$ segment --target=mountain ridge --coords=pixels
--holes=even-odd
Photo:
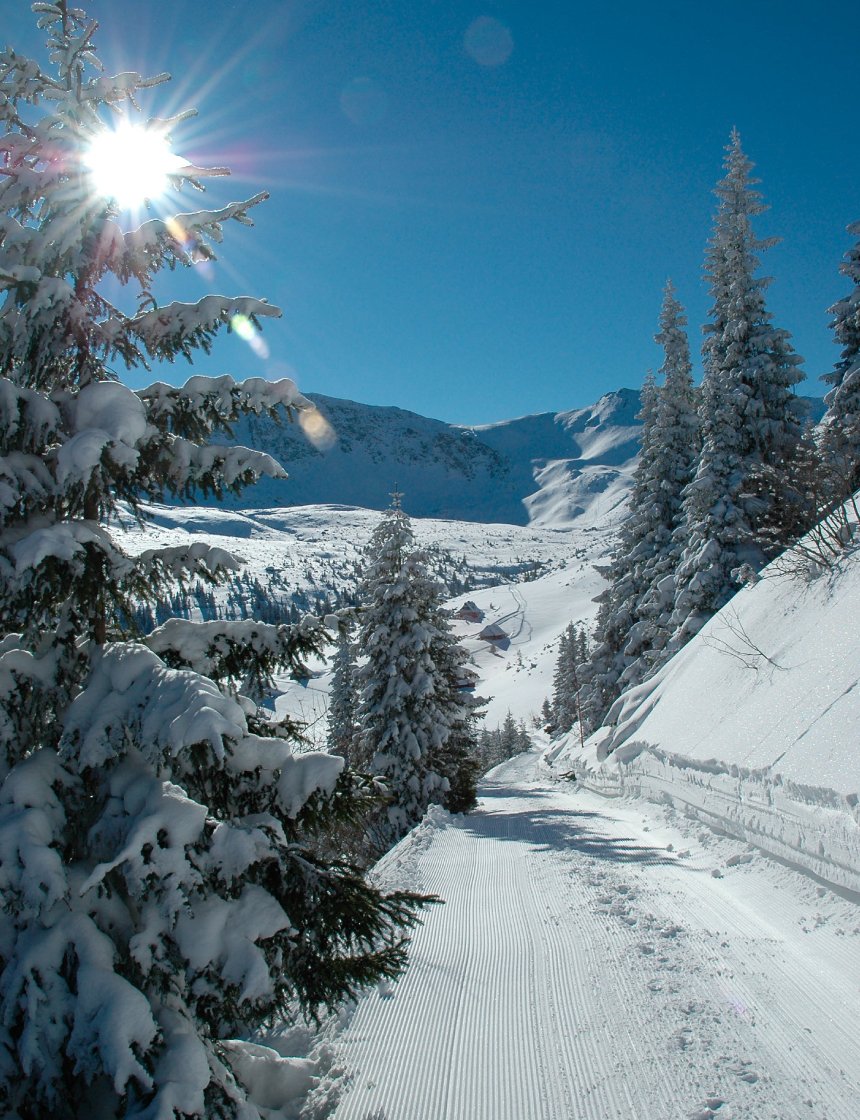
[[[591,406],[563,411],[536,413],[483,425],[451,424],[394,406],[371,405],[317,394],[306,395],[314,410],[300,413],[294,422],[280,424],[265,416],[246,416],[236,426],[233,436],[221,442],[247,445],[269,453],[288,470],[288,479],[264,479],[238,496],[227,496],[224,504],[235,509],[263,509],[336,504],[380,510],[388,507],[393,490],[404,492],[407,511],[414,517],[565,529],[613,530],[622,522],[639,452],[641,391],[623,388],[603,395]],[[813,422],[819,420],[825,407],[819,398],[805,398]]]
[[[250,416],[237,423],[232,442],[244,443],[272,454],[287,469],[289,480],[264,479],[228,505],[255,508],[340,503],[374,509],[386,509],[393,489],[404,491],[409,512],[414,516],[567,528],[574,523],[606,527],[606,522],[620,519],[639,448],[639,391],[623,389],[604,395],[594,406],[555,413],[537,413],[481,426],[452,425],[392,406],[375,406],[309,393],[308,398],[315,406],[312,422],[279,425],[265,417]]]

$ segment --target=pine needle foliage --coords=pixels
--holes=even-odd
[[[746,568],[758,571],[784,543],[775,546],[761,531],[762,525],[788,519],[779,511],[794,501],[779,468],[799,453],[805,413],[793,390],[803,378],[800,358],[792,349],[788,332],[774,326],[764,298],[769,279],[757,276],[760,254],[775,242],[755,236],[752,221],[766,209],[737,131],[733,131],[726,153],[725,174],[714,189],[718,202],[713,234],[706,253],[705,270],[713,300],[703,346],[705,368],[700,409],[702,448],[694,478],[684,493],[683,553],[676,571],[672,648],[679,648],[733,595],[738,586],[734,573]]]
[[[283,470],[268,455],[211,441],[245,413],[276,416],[305,406],[292,383],[193,377],[181,388],[161,384],[133,393],[112,372],[205,352],[238,314],[258,325],[280,313],[262,299],[219,296],[156,307],[150,291],[156,273],[210,259],[229,222],[247,223],[264,194],[210,211],[192,211],[122,229],[116,207],[96,192],[83,162],[87,147],[112,115],[135,116],[138,94],[166,82],[168,75],[106,74],[95,52],[96,24],[62,0],[33,6],[49,44],[46,66],[8,48],[0,54],[0,879],[0,1091],[3,1115],[24,1120],[261,1118],[248,1086],[232,1071],[229,1045],[300,1004],[310,1013],[337,1004],[377,978],[394,976],[404,967],[405,935],[424,900],[408,894],[382,895],[342,858],[321,858],[313,838],[331,819],[355,814],[371,791],[333,755],[295,753],[296,728],[268,723],[255,703],[276,669],[293,667],[327,640],[317,619],[294,627],[174,621],[141,640],[130,624],[135,609],[185,582],[218,582],[238,566],[234,556],[200,542],[128,556],[110,527],[129,510],[145,521],[146,499],[223,494]],[[137,310],[125,313],[107,297],[108,280],[137,292]],[[185,165],[173,175],[174,187],[200,187],[211,170]],[[145,127],[168,134],[174,122],[153,119]]]
[[[853,283],[853,289],[830,307],[834,340],[842,347],[840,357],[833,371],[822,378],[831,387],[825,399],[828,407],[822,426],[822,448],[836,485],[835,501],[844,501],[860,487],[860,241],[845,254],[839,271]],[[849,226],[849,234],[860,237],[860,221]]]

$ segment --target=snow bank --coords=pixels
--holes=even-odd
[[[239,1040],[229,1040],[222,1043],[234,1073],[248,1091],[256,1107],[270,1117],[297,1117],[307,1095],[319,1082],[317,1062],[309,1058],[283,1057],[270,1047]]]
[[[667,802],[804,869],[837,886],[860,892],[860,647],[860,551],[847,552],[836,569],[809,579],[777,561],[765,571],[763,580],[742,590],[657,676],[621,697],[600,729],[581,748],[572,734],[551,748],[544,759],[556,775],[574,772],[580,782],[603,793],[633,795]]]

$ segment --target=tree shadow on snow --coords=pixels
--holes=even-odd
[[[498,811],[491,808],[486,813],[466,818],[462,826],[477,836],[523,844],[540,851],[575,851],[595,859],[618,863],[661,864],[679,866],[677,858],[664,849],[645,844],[631,837],[610,835],[597,831],[586,822],[609,819],[598,812],[546,810]],[[482,786],[481,797],[486,800],[494,794]],[[529,790],[529,798],[535,797],[536,791]],[[507,797],[511,796],[511,788],[507,786]],[[502,796],[501,788],[495,796]]]
[[[520,796],[535,800],[554,796],[554,791],[549,789],[531,788],[519,788],[508,783],[493,784],[483,780],[478,787],[478,801],[495,798],[510,799]]]

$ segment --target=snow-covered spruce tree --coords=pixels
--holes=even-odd
[[[569,691],[567,670],[570,656],[570,646],[573,634],[573,622],[560,635],[553,677],[552,699],[546,698],[542,709],[545,723],[552,735],[568,730],[573,722],[572,708],[570,702],[572,698]]]
[[[380,847],[390,846],[419,821],[432,801],[458,812],[474,805],[476,771],[474,717],[475,701],[458,690],[458,675],[466,656],[452,634],[441,609],[442,588],[428,573],[425,556],[416,550],[411,524],[395,493],[393,503],[373,533],[367,552],[367,563],[359,588],[360,613],[358,646],[366,660],[358,666],[358,730],[353,753],[354,765],[382,778],[390,794],[390,804],[374,826],[374,839]]]
[[[756,277],[758,253],[774,242],[755,237],[751,221],[765,209],[751,173],[752,165],[742,150],[739,135],[734,131],[727,149],[726,174],[714,190],[719,200],[713,233],[706,255],[706,274],[714,300],[703,346],[705,370],[700,409],[703,445],[694,479],[686,489],[683,506],[684,524],[680,532],[685,545],[677,570],[671,649],[680,648],[737,590],[736,573],[747,565],[757,571],[785,543],[767,540],[762,527],[785,520],[779,509],[792,501],[782,466],[799,452],[803,414],[793,388],[804,377],[786,331],[774,327],[764,299],[768,279]]]
[[[582,668],[588,660],[588,639],[584,627],[579,627],[571,621],[559,639],[559,649],[553,677],[553,695],[549,722],[552,734],[562,733],[570,730],[579,719],[579,700],[578,695],[582,682]]]
[[[670,634],[669,622],[674,604],[673,573],[680,555],[679,526],[682,520],[682,495],[693,476],[699,451],[699,425],[684,311],[669,280],[665,288],[656,341],[664,350],[661,386],[649,374],[642,388],[640,451],[628,506],[629,512],[621,529],[617,551],[609,570],[610,585],[602,597],[596,625],[594,651],[580,676],[583,682],[579,701],[587,731],[598,726],[621,691],[644,680],[653,671]]]
[[[34,5],[49,39],[51,71],[7,48],[0,56],[0,292],[0,1103],[10,1118],[258,1118],[260,1114],[230,1063],[241,1038],[280,1016],[296,998],[307,1009],[334,1004],[367,982],[397,973],[405,961],[402,929],[415,919],[416,898],[378,893],[350,866],[317,856],[312,834],[328,817],[353,812],[361,786],[332,755],[293,755],[290,728],[266,723],[248,696],[276,665],[290,664],[323,640],[319,622],[292,629],[255,624],[173,623],[138,641],[129,629],[135,605],[165,593],[175,579],[215,581],[237,563],[229,554],[201,543],[128,557],[109,528],[123,502],[143,518],[142,499],[224,492],[281,469],[265,454],[207,442],[245,412],[269,413],[302,405],[292,384],[194,377],[181,389],[161,385],[133,394],[110,371],[204,350],[235,313],[256,320],[277,312],[262,300],[219,296],[156,307],[149,294],[154,273],[209,257],[227,221],[246,222],[256,199],[121,230],[111,203],[97,196],[82,163],[88,143],[104,127],[103,112],[134,107],[136,91],[165,79],[104,75],[93,50],[94,24],[63,3]],[[110,276],[141,291],[137,312],[123,314],[102,292]],[[206,173],[187,165],[173,179],[194,183]]]
[[[644,590],[634,560],[635,545],[640,542],[639,519],[641,512],[638,493],[647,474],[643,463],[648,463],[657,409],[657,391],[653,374],[648,373],[641,391],[641,407],[638,417],[642,422],[640,441],[641,450],[629,504],[629,513],[622,526],[614,556],[607,570],[608,585],[600,596],[591,655],[578,676],[581,686],[577,697],[578,707],[586,734],[598,727],[619,693],[619,680],[628,663],[625,650],[629,635],[637,619],[636,608]]]
[[[477,748],[477,754],[480,770],[485,772],[501,761],[500,733],[498,728],[491,730],[483,726],[478,735]]]
[[[355,646],[352,639],[352,623],[343,622],[339,630],[335,652],[332,662],[332,673],[329,696],[327,745],[331,752],[344,758],[349,764],[351,747],[357,733],[356,716],[357,701],[356,676],[357,667]]]
[[[826,397],[828,409],[821,426],[821,443],[824,456],[835,479],[841,481],[841,486],[834,487],[836,500],[843,500],[860,486],[860,241],[845,254],[840,270],[854,285],[853,290],[828,309],[833,316],[831,325],[836,341],[843,349],[833,372],[824,376],[823,380],[832,386]],[[860,237],[860,221],[848,227],[849,234]]]
[[[695,474],[700,448],[698,402],[692,379],[692,367],[684,312],[670,280],[666,283],[655,341],[663,348],[664,357],[652,415],[643,416],[642,451],[635,475],[629,516],[622,533],[624,549],[628,550],[635,599],[632,610],[634,620],[623,651],[627,663],[619,678],[620,691],[646,680],[660,662],[660,655],[670,635],[670,620],[674,603],[674,571],[681,555],[680,528],[683,521],[683,493]]]
[[[513,757],[523,752],[531,749],[531,740],[522,721],[518,724],[509,709],[501,726],[498,730],[500,761]]]

